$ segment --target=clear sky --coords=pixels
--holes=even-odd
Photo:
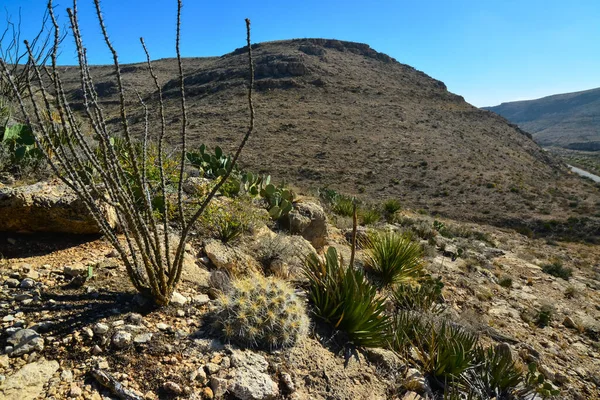
[[[497,105],[501,102],[536,98],[552,94],[576,91],[600,87],[600,0],[370,0],[239,1],[216,1],[184,0],[182,23],[182,56],[211,56],[224,54],[244,45],[245,35],[244,17],[252,19],[252,42],[308,37],[331,38],[365,43],[446,83],[450,91],[463,96],[469,102],[477,106]],[[102,4],[108,30],[120,56],[120,62],[138,62],[144,59],[139,43],[139,36],[144,37],[154,59],[174,56],[175,0],[104,0]],[[109,63],[111,57],[99,38],[99,27],[94,17],[92,0],[79,0],[79,7],[83,34],[91,63]],[[24,36],[30,36],[39,26],[46,4],[45,0],[2,0],[2,5],[15,20],[22,9]],[[62,64],[75,64],[75,53],[69,36],[59,60]],[[66,7],[72,6],[72,1],[55,1],[60,19],[66,23]]]

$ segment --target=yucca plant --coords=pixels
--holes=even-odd
[[[343,265],[334,247],[329,247],[323,260],[313,253],[308,257],[303,268],[304,273],[308,280],[308,296],[314,315],[330,324],[335,328],[346,333],[350,341],[356,345],[368,347],[376,347],[386,345],[389,337],[390,318],[385,314],[384,299],[379,296],[375,287],[367,280],[362,271],[351,266],[347,267]]]
[[[416,338],[413,344],[418,358],[422,365],[423,370],[433,389],[443,390],[450,380],[458,380],[464,372],[476,365],[476,347],[478,340],[477,336],[461,327],[444,320],[440,323],[430,323],[428,332]]]
[[[399,201],[396,199],[392,199],[388,200],[383,203],[383,207],[385,212],[388,216],[392,216],[398,211],[401,209],[401,205]]]
[[[476,351],[476,367],[470,370],[467,375],[466,379],[470,384],[472,390],[476,390],[480,393],[482,397],[491,398],[495,398],[499,400],[510,400],[516,398],[517,390],[523,386],[525,381],[525,375],[522,367],[514,361],[509,348],[505,345],[486,348],[479,347]]]
[[[353,215],[354,205],[354,199],[350,197],[339,194],[333,198],[332,207],[332,211],[336,214],[343,216],[350,217]]]
[[[375,208],[366,208],[362,210],[361,210],[359,215],[360,215],[361,224],[364,225],[371,225],[376,223],[380,221],[381,217],[381,215],[380,211]]]
[[[387,232],[383,233],[373,233],[367,242],[366,261],[366,266],[375,277],[378,284],[382,287],[390,287],[391,285],[412,282],[422,275],[423,268],[422,257],[422,249],[419,243],[414,242],[409,235],[403,235],[393,232]]]

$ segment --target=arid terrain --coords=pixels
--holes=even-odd
[[[302,188],[328,187],[374,201],[395,197],[408,207],[463,220],[487,222],[537,230],[550,220],[570,221],[565,229],[580,231],[591,237],[598,235],[600,227],[597,217],[600,195],[598,187],[571,174],[564,164],[541,149],[526,133],[496,114],[471,106],[459,96],[448,92],[444,84],[363,44],[321,39],[301,39],[253,45],[256,68],[256,133],[251,139],[241,161],[242,165],[255,172],[271,174],[276,180],[284,180]],[[247,66],[243,48],[220,57],[183,59],[189,118],[189,129],[193,144],[218,145],[231,152],[246,129],[247,111],[244,98]],[[130,120],[141,130],[143,112],[136,99],[134,89],[144,97],[157,124],[157,94],[144,63],[122,66],[123,78],[131,101]],[[163,59],[153,63],[166,99],[167,115],[179,115],[179,96],[176,59]],[[96,66],[91,69],[101,101],[118,124],[118,97],[113,66]],[[64,68],[66,84],[73,102],[81,101],[77,67]],[[181,123],[178,117],[168,118],[170,140],[176,145]]]
[[[240,158],[242,170],[269,175],[287,188],[257,182],[261,189],[221,187],[201,218],[192,225],[185,244],[181,279],[167,306],[159,307],[134,289],[124,262],[153,247],[156,254],[179,240],[181,224],[176,211],[154,204],[156,193],[136,197],[131,181],[123,180],[126,189],[98,211],[105,236],[74,194],[56,179],[35,183],[37,176],[2,178],[0,190],[0,231],[0,399],[148,400],[177,399],[204,400],[468,400],[600,399],[600,185],[572,173],[558,156],[539,147],[528,133],[494,113],[476,108],[446,89],[446,85],[363,44],[322,39],[299,39],[254,45],[256,130]],[[220,57],[183,59],[191,147],[219,145],[230,155],[248,127],[246,49],[239,49]],[[159,98],[144,63],[120,66],[130,106],[127,115],[137,135],[143,130],[144,112],[134,96],[137,91],[150,109],[150,134],[157,138]],[[164,95],[170,147],[166,166],[175,165],[181,119],[176,59],[154,61]],[[215,177],[189,165],[182,169],[182,216],[192,214],[215,184]],[[113,66],[93,66],[96,89],[112,130],[119,131],[119,102]],[[109,242],[125,243],[130,237],[116,217],[133,215],[124,225],[138,229],[167,215],[171,219],[148,235],[120,254]],[[78,67],[60,67],[72,108],[83,111]],[[85,185],[103,189],[92,169],[73,173]],[[168,167],[167,197],[176,195],[177,170]],[[128,174],[132,174],[127,154],[114,157]],[[165,281],[173,270],[155,267]],[[139,274],[150,282],[151,268]]]

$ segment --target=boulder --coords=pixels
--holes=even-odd
[[[289,228],[291,233],[300,235],[310,242],[317,249],[321,249],[326,243],[326,238],[328,233],[327,220],[326,215],[323,209],[319,204],[311,202],[296,202],[293,209],[289,214]]]
[[[13,187],[0,187],[0,231],[29,232],[59,232],[79,234],[96,234],[101,233],[99,228],[88,212],[83,202],[66,185],[53,182],[39,182],[32,185]],[[110,226],[115,229],[117,225],[117,218],[114,210],[102,203],[101,207]]]
[[[35,331],[31,329],[20,329],[13,334],[7,341],[7,342],[13,346],[13,350],[10,354],[11,357],[16,357],[36,351],[42,351],[44,347],[44,341],[42,337]]]
[[[44,386],[59,368],[59,363],[56,361],[48,361],[44,360],[25,365],[18,371],[14,374],[8,377],[4,383],[0,388],[0,398],[7,400],[12,400],[33,399],[37,398],[42,394]]]
[[[228,246],[217,240],[210,240],[205,243],[204,251],[210,260],[218,269],[222,269],[234,274],[261,271],[261,265],[252,257],[245,253],[239,248]]]
[[[273,399],[279,395],[279,388],[277,383],[273,381],[267,373],[268,363],[266,359],[259,354],[249,351],[244,351],[234,350],[231,359],[231,365],[236,368],[232,379],[229,384],[228,389],[235,397],[244,400],[260,400]]]

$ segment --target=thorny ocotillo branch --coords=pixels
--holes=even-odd
[[[36,146],[42,150],[56,175],[77,194],[108,240],[116,249],[124,263],[132,283],[142,294],[151,296],[159,306],[168,304],[181,275],[186,241],[192,227],[231,174],[246,143],[253,131],[255,117],[252,96],[254,73],[250,35],[250,21],[246,18],[249,75],[248,104],[250,114],[248,127],[225,174],[221,177],[189,219],[184,219],[182,191],[186,157],[187,115],[183,70],[179,45],[180,37],[182,0],[177,0],[176,46],[179,74],[182,125],[180,138],[181,142],[177,204],[179,222],[181,227],[173,258],[169,240],[169,214],[165,211],[161,225],[154,214],[150,198],[151,185],[148,180],[148,147],[152,139],[157,139],[160,181],[157,188],[165,203],[165,210],[169,209],[164,166],[165,159],[164,142],[166,132],[165,113],[162,91],[143,38],[141,42],[146,55],[148,70],[159,98],[160,129],[156,138],[150,138],[148,130],[148,106],[136,92],[138,100],[144,111],[144,131],[141,146],[134,141],[127,115],[125,91],[117,52],[109,39],[99,0],[94,0],[96,15],[104,41],[112,56],[119,98],[120,132],[129,158],[125,159],[115,149],[113,143],[114,138],[107,126],[107,120],[96,93],[80,31],[76,0],[68,11],[70,27],[77,51],[80,86],[83,100],[83,112],[76,115],[69,104],[57,64],[57,56],[61,39],[61,35],[51,0],[46,7],[54,32],[49,66],[39,62],[31,43],[24,41],[32,74],[28,75],[25,92],[19,85],[12,68],[5,60],[0,60],[0,75],[8,84],[26,122],[34,132]],[[106,212],[107,207],[113,207],[123,235],[122,239],[116,234]],[[47,117],[53,113],[59,114],[58,121],[49,121]],[[87,125],[79,122],[81,118],[86,119]],[[84,126],[89,126],[89,131],[84,131]],[[34,95],[39,90],[40,96]]]

